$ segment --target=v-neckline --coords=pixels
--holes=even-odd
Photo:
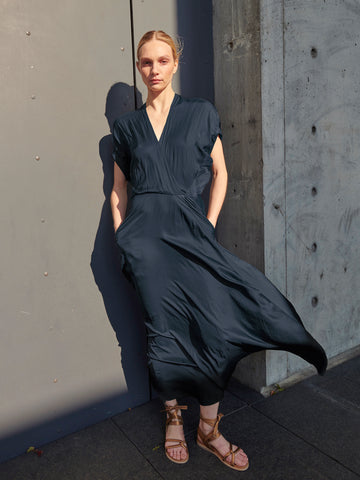
[[[147,112],[146,107],[146,102],[144,103],[142,107],[144,111],[147,121],[153,136],[157,144],[160,144],[166,132],[167,126],[169,122],[170,115],[172,111],[172,109],[179,94],[175,93],[172,101],[166,118],[165,123],[159,138],[157,137],[154,129]]]

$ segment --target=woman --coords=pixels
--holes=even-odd
[[[177,404],[177,398],[186,395],[194,396],[200,402],[200,418],[197,436],[198,445],[214,454],[227,466],[236,470],[246,470],[249,465],[247,456],[241,448],[230,444],[217,430],[222,415],[218,413],[219,404],[238,360],[253,352],[265,349],[283,349],[299,355],[314,365],[322,375],[327,365],[326,353],[306,330],[293,306],[260,271],[238,258],[218,243],[215,236],[215,226],[225,197],[228,177],[223,152],[219,117],[214,106],[204,99],[186,99],[175,93],[172,87],[172,79],[178,67],[180,53],[171,38],[162,31],[150,31],[141,38],[137,51],[137,67],[148,90],[147,102],[137,110],[121,116],[114,123],[113,133],[114,183],[111,200],[116,240],[120,250],[122,270],[137,291],[143,311],[147,331],[148,345],[147,349],[149,369],[153,385],[164,402],[167,414],[165,450],[167,457],[175,463],[185,463],[190,457],[183,433],[181,411],[188,406]],[[208,212],[206,216],[201,194],[212,174]],[[131,202],[125,219],[128,205],[127,180],[132,184]]]

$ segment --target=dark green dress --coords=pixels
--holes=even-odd
[[[212,159],[210,155],[217,136],[221,136],[219,117],[213,104],[203,99],[188,99],[176,94],[173,99],[162,135],[158,141],[148,117],[145,104],[137,110],[123,115],[115,120],[113,130],[113,157],[132,186],[127,215],[115,234],[120,254],[122,271],[137,291],[143,310],[148,342],[147,354],[152,383],[164,401],[187,395],[195,396],[203,406],[222,400],[224,390],[238,360],[253,352],[265,349],[284,350],[295,353],[315,366],[320,374],[325,374],[327,360],[324,350],[307,331],[292,305],[262,273],[230,252],[217,241],[214,227],[207,218],[201,193],[211,178]]]

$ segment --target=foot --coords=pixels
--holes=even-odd
[[[178,461],[182,461],[186,459],[188,455],[185,448],[180,445],[170,449],[170,447],[179,443],[175,441],[167,440],[166,439],[175,439],[182,440],[186,445],[183,428],[183,425],[175,425],[169,424],[166,428],[166,432],[165,446],[169,456]],[[177,413],[177,415],[181,417],[181,410],[177,409],[171,411]],[[172,416],[167,411],[167,417],[168,419]]]
[[[224,438],[222,434],[217,438],[208,442],[219,451],[222,456],[229,452],[229,442]],[[241,449],[235,454],[235,458],[234,460],[236,465],[240,467],[244,467],[248,462],[248,458],[244,451]],[[200,419],[199,426],[200,430],[206,435],[213,431],[213,427],[204,422]],[[231,454],[226,457],[226,462],[230,464],[232,458]],[[234,450],[238,447],[235,445],[231,448]]]
[[[166,448],[167,446],[167,451],[170,456],[176,460],[184,460],[187,456],[186,450],[182,446],[178,446],[173,448],[168,448],[172,445],[177,445],[175,444],[179,442],[167,441],[166,439],[165,444]],[[185,441],[185,439],[182,425],[168,425],[166,432],[166,438],[174,438]]]

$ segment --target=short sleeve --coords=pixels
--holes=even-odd
[[[130,154],[128,150],[127,143],[116,119],[113,125],[113,132],[112,136],[113,140],[113,149],[112,156],[114,160],[119,167],[125,175],[126,180],[130,181]]]
[[[208,102],[208,141],[207,150],[210,155],[212,150],[218,136],[222,139],[221,122],[216,108],[212,103]]]

